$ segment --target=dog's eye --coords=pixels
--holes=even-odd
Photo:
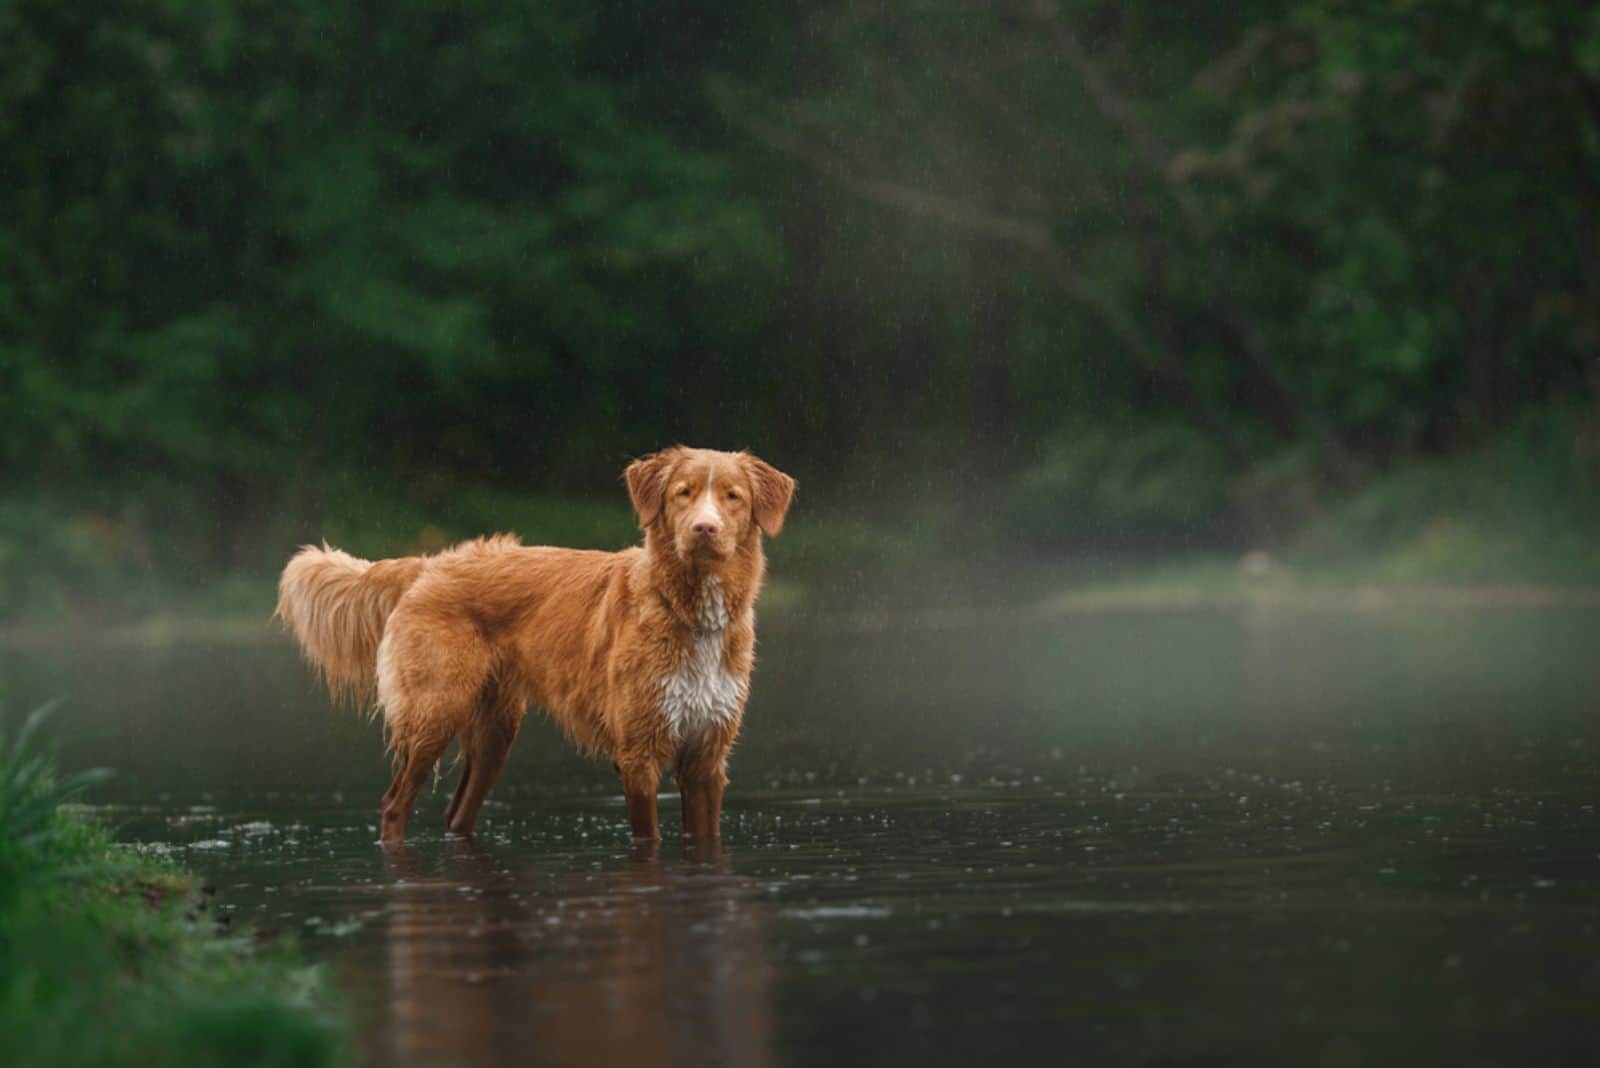
[[[736,502],[740,499],[740,495],[734,491],[728,491],[725,498],[729,501]]]
[[[684,486],[680,486],[676,492],[676,495],[681,498],[686,498],[691,496],[691,489],[686,485]]]

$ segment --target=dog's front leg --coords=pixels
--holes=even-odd
[[[683,819],[683,834],[693,837],[714,838],[720,835],[720,818],[724,789],[727,783],[726,758],[730,741],[717,737],[697,747],[687,747],[678,756],[677,779],[682,797]]]
[[[683,833],[691,837],[714,838],[720,836],[720,815],[724,790],[727,780],[725,773],[718,769],[714,771],[703,772],[683,780],[681,786],[683,801]]]
[[[618,761],[618,769],[623,788],[632,836],[636,839],[656,839],[660,838],[657,811],[657,793],[660,775],[660,768],[658,763],[628,762]]]

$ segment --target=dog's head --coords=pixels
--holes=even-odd
[[[636,460],[627,469],[624,476],[642,530],[655,531],[662,546],[686,559],[723,560],[731,556],[742,543],[780,532],[794,492],[796,481],[748,452],[733,453],[676,446]]]

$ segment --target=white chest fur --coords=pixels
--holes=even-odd
[[[726,725],[736,717],[746,695],[747,681],[728,672],[723,663],[725,629],[729,618],[718,580],[710,577],[701,592],[699,608],[699,627],[694,631],[693,642],[677,669],[664,680],[660,707],[676,738],[681,740],[695,736],[709,727]]]

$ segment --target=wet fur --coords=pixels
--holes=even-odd
[[[395,775],[382,804],[383,838],[402,840],[416,794],[452,740],[461,740],[463,774],[446,814],[448,829],[470,834],[530,705],[539,705],[582,750],[611,759],[622,779],[632,829],[638,837],[656,837],[655,795],[663,767],[674,766],[683,801],[686,833],[717,834],[727,756],[739,731],[754,660],[754,607],[766,573],[761,537],[779,532],[792,495],[794,481],[753,456],[676,448],[634,462],[625,476],[644,534],[644,544],[616,553],[526,546],[507,535],[468,542],[439,554],[369,563],[327,546],[302,548],[284,569],[277,608],[334,694],[377,703],[395,760]],[[710,501],[718,508],[715,538],[689,532]],[[715,706],[667,709],[663,702],[717,700]],[[691,502],[681,496],[690,483],[704,491]]]

